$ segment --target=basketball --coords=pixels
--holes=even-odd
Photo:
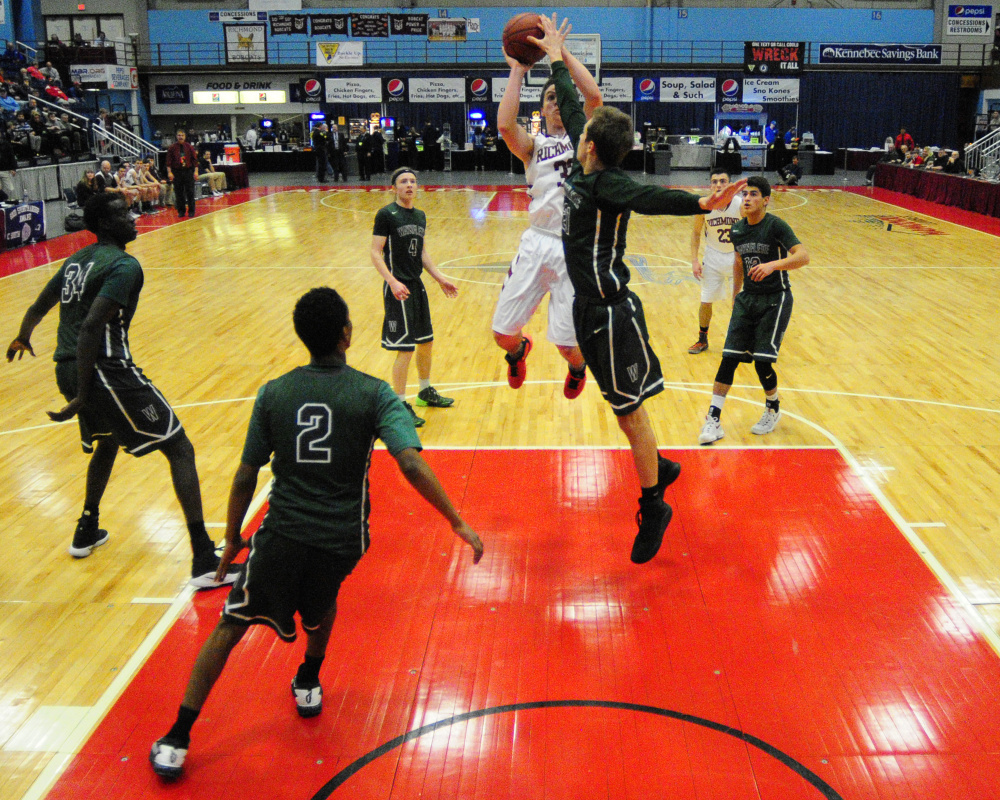
[[[502,36],[503,46],[507,54],[522,64],[529,66],[534,64],[545,56],[544,51],[526,39],[530,36],[540,39],[544,37],[543,31],[539,23],[539,14],[530,12],[524,12],[516,15],[509,20],[505,26]]]

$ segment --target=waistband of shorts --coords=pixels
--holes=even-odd
[[[582,297],[578,299],[588,305],[607,307],[617,305],[628,299],[631,293],[629,289],[626,288],[612,295],[601,298]]]
[[[533,225],[531,225],[529,229],[540,234],[544,235],[561,240],[562,236],[561,231],[554,231],[546,229]]]

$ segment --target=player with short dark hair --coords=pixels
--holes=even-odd
[[[484,548],[477,534],[463,521],[419,451],[421,446],[408,411],[386,382],[346,366],[346,352],[351,343],[352,326],[345,302],[335,290],[325,287],[311,290],[297,302],[293,316],[295,330],[310,352],[310,363],[265,384],[257,394],[240,463],[233,480],[227,516],[226,545],[219,568],[220,574],[246,545],[240,529],[255,493],[259,469],[271,461],[274,481],[265,520],[251,538],[246,568],[227,598],[221,618],[199,653],[174,725],[166,735],[153,744],[149,757],[154,772],[166,778],[177,778],[182,772],[193,726],[231,651],[253,623],[267,625],[287,642],[296,639],[295,613],[299,613],[307,638],[305,657],[291,684],[298,715],[311,718],[323,710],[319,674],[336,615],[339,587],[367,550],[369,502],[368,470],[376,437],[383,441],[409,483],[449,522],[455,534],[473,549],[473,563],[479,562]]]
[[[545,296],[549,293],[547,337],[569,364],[563,388],[564,396],[572,400],[582,393],[586,380],[586,364],[577,344],[572,317],[573,287],[567,274],[561,239],[561,227],[564,193],[562,187],[573,159],[573,146],[562,123],[553,79],[549,78],[542,88],[540,113],[545,123],[545,132],[531,136],[517,120],[521,87],[529,67],[504,54],[511,71],[497,115],[499,132],[513,155],[524,162],[528,194],[531,199],[528,210],[530,226],[523,234],[498,299],[492,322],[494,340],[505,352],[509,385],[515,389],[523,385],[526,375],[526,359],[534,343],[523,331]],[[600,91],[592,75],[574,56],[564,50],[563,56],[574,82],[583,94],[585,113],[589,115],[601,104]]]
[[[432,358],[433,331],[427,294],[420,276],[424,270],[437,281],[446,297],[455,298],[459,290],[435,266],[425,245],[426,215],[414,206],[417,190],[416,172],[408,167],[400,167],[391,174],[390,183],[396,197],[395,201],[379,210],[375,217],[370,255],[373,264],[384,281],[383,296],[385,313],[382,332],[382,347],[397,353],[392,370],[392,386],[410,412],[417,428],[425,424],[406,400],[406,381],[409,364],[415,350],[419,385],[419,390],[415,402],[418,406],[444,408],[451,406],[455,400],[440,395],[430,382]]]
[[[809,264],[809,254],[785,221],[767,212],[771,194],[770,183],[761,176],[751,176],[743,192],[743,219],[732,226],[731,236],[735,252],[733,267],[734,295],[733,310],[720,364],[715,380],[710,408],[699,436],[699,444],[706,445],[722,438],[721,413],[724,401],[732,385],[738,362],[753,362],[765,394],[765,408],[762,417],[751,429],[753,434],[764,435],[773,431],[780,417],[777,377],[774,366],[792,311],[793,300],[787,272]]]
[[[701,301],[699,309],[699,339],[687,349],[690,354],[700,354],[708,349],[708,334],[715,301],[721,301],[728,296],[727,286],[732,274],[733,250],[730,235],[732,225],[741,218],[742,197],[735,196],[727,209],[712,210],[707,216],[695,215],[691,241],[691,259],[693,276],[701,283]],[[713,168],[710,174],[710,185],[712,192],[725,187],[731,182],[728,171],[722,168]],[[703,261],[699,259],[699,250],[703,239],[705,248]]]
[[[191,584],[200,588],[210,588],[235,581],[235,575],[218,570],[219,560],[204,526],[201,497],[193,447],[171,406],[132,360],[128,334],[145,278],[138,261],[124,250],[136,237],[136,228],[121,194],[97,193],[86,203],[83,214],[86,228],[97,236],[97,241],[68,257],[25,314],[18,335],[7,349],[7,361],[33,351],[29,340],[36,326],[57,303],[61,306],[55,354],[57,385],[69,403],[59,412],[48,412],[53,421],[64,421],[78,415],[83,450],[93,454],[88,467],[85,502],[69,551],[74,558],[84,558],[109,540],[109,533],[99,527],[99,507],[120,446],[137,457],[160,449],[169,461],[173,484],[187,523],[193,555]]]
[[[642,403],[664,389],[659,362],[649,343],[641,301],[628,287],[630,273],[623,260],[630,213],[692,215],[727,206],[742,184],[738,183],[702,198],[691,193],[638,184],[619,168],[633,140],[631,119],[618,109],[602,106],[587,122],[561,54],[568,30],[566,21],[557,29],[554,21],[543,15],[539,17],[545,38],[532,40],[550,55],[562,120],[576,147],[576,159],[566,182],[562,234],[568,273],[575,289],[574,320],[578,343],[589,367],[629,441],[642,490],[637,517],[638,529],[630,556],[634,563],[645,563],[656,555],[673,511],[664,501],[664,490],[679,476],[681,464],[659,457],[655,434]]]

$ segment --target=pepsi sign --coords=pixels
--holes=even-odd
[[[742,85],[741,81],[737,79],[729,78],[717,82],[718,91],[717,102],[741,102],[742,98]]]
[[[654,78],[644,77],[640,77],[636,79],[635,101],[658,101],[659,97],[659,80]]]
[[[407,100],[407,78],[387,77],[383,79],[383,102],[391,103],[396,102],[403,102]]]
[[[483,78],[473,77],[467,77],[466,82],[466,102],[484,102],[491,100],[491,94],[489,81]]]

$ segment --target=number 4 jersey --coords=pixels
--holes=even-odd
[[[373,235],[387,237],[383,250],[383,257],[392,275],[398,280],[404,283],[418,281],[422,272],[422,256],[423,244],[426,227],[426,218],[424,212],[414,208],[408,209],[393,202],[378,211],[374,219]]]
[[[409,413],[387,383],[345,365],[333,366],[303,366],[265,384],[258,393],[252,413],[241,462],[257,468],[266,465],[273,455],[272,472],[274,480],[264,527],[268,532],[349,557],[359,557],[367,550],[369,501],[368,469],[375,438],[381,439],[392,456],[407,448],[422,448]]]

